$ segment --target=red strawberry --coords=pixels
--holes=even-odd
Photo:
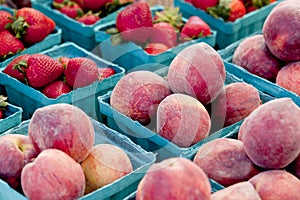
[[[98,80],[100,81],[113,75],[116,73],[114,69],[110,67],[107,67],[103,68],[98,68],[98,71],[99,75]]]
[[[89,11],[90,10],[94,12],[98,12],[99,11],[103,8],[104,8],[105,4],[106,4],[113,1],[114,0],[74,0],[75,2],[79,4],[79,6],[85,10],[85,11]]]
[[[76,88],[83,87],[89,85],[97,80],[98,80],[98,67],[96,63],[92,60],[88,58],[82,57],[77,57],[75,58],[71,58],[68,62],[67,66],[64,72],[66,79],[67,82],[71,87]]]
[[[0,32],[0,60],[3,60],[20,52],[24,50],[25,48],[22,42],[18,39],[12,34],[7,30],[4,30]]]
[[[194,39],[211,35],[211,30],[208,24],[199,17],[197,16],[191,16],[183,27],[181,31],[181,37],[183,40],[187,40]]]
[[[11,23],[12,23],[12,15],[8,12],[4,10],[0,10],[0,20],[1,18],[0,23],[0,33],[2,30],[6,30],[5,29],[6,24]]]
[[[246,13],[246,9],[243,3],[239,0],[220,0],[219,4],[217,6],[213,7],[211,7],[207,9],[208,13],[217,18],[220,17],[222,17],[225,21],[229,21],[233,22],[237,19],[243,17]]]
[[[54,8],[58,10],[62,13],[66,15],[71,18],[75,18],[81,16],[83,14],[83,10],[82,9],[77,3],[70,1],[64,1],[63,3],[59,3],[53,2],[53,4]]]
[[[3,119],[4,118],[4,114],[6,109],[8,105],[7,101],[7,97],[6,97],[2,95],[0,95],[0,119]]]
[[[194,6],[195,7],[206,11],[208,7],[213,7],[217,5],[218,5],[219,1],[220,0],[191,0],[191,2]]]
[[[50,18],[41,12],[33,8],[25,7],[16,11],[16,13],[14,17],[13,18],[14,22],[12,23],[11,27],[15,33],[17,38],[22,38],[22,42],[23,41],[28,44],[33,44],[37,43],[41,41],[51,33],[55,28],[55,22]]]
[[[174,27],[168,23],[166,22],[161,22],[154,24],[152,30],[152,34],[149,39],[149,42],[152,43],[160,43],[164,44],[169,48],[171,48],[177,45],[177,33]]]
[[[159,54],[163,52],[164,52],[170,48],[168,47],[164,44],[160,43],[148,43],[144,48],[144,49],[148,54],[155,55]]]
[[[149,32],[149,27],[153,27],[152,18],[149,6],[147,2],[143,0],[141,0],[133,3],[124,8],[123,10],[118,13],[116,20],[116,27],[121,33],[122,38],[129,41],[135,42],[140,44],[145,42],[149,37],[151,34],[150,30]]]
[[[63,81],[61,80],[56,80],[45,87],[42,91],[43,94],[49,98],[56,98],[62,95],[63,94],[70,93],[68,92],[72,91],[71,87]]]
[[[100,20],[99,13],[95,13],[89,12],[83,15],[78,18],[77,19],[78,22],[81,22],[87,25],[92,25],[96,23],[96,22]]]
[[[6,74],[22,82],[25,82],[25,74],[28,60],[31,55],[27,54],[23,54],[15,58],[7,65],[3,71]]]
[[[64,69],[62,65],[56,60],[52,58],[49,56],[42,54],[34,54],[29,57],[27,64],[26,77],[28,83],[31,87],[38,88],[43,87],[47,85],[58,78],[63,74]]]

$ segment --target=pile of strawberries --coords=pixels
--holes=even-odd
[[[7,101],[7,97],[6,97],[2,95],[0,95],[0,120],[4,118],[4,114],[6,109],[8,105]]]
[[[39,11],[35,9],[29,7],[25,7],[17,10],[14,15],[4,10],[0,10],[0,62],[12,56],[21,52],[26,48],[43,40],[54,30],[56,25],[54,21]]]
[[[116,73],[111,67],[99,68],[95,61],[85,57],[76,57],[72,58],[66,57],[60,57],[56,59],[44,54],[24,54],[15,58],[7,65],[2,72],[40,91],[49,98],[56,98],[63,94],[68,93],[74,89],[90,85],[96,81],[100,81]]]
[[[222,17],[225,21],[229,21],[233,22],[237,19],[242,17],[246,14],[276,1],[277,0],[184,0],[189,3],[190,3],[197,8],[201,9],[205,11],[216,18]]]
[[[115,11],[121,7],[131,3],[135,0],[53,0],[52,4],[54,9],[56,9],[67,16],[75,20],[85,24],[88,25],[92,25],[98,21],[103,17]]]
[[[153,18],[148,3],[145,1],[141,0],[135,2],[128,6],[118,13],[116,20],[116,27],[106,30],[107,33],[114,34],[111,38],[113,44],[117,44],[123,41],[130,41],[142,46],[145,51],[150,54],[156,55],[176,46],[181,43],[194,39],[211,35],[211,30],[208,24],[199,17],[195,16],[190,17],[185,24],[182,20],[182,15],[179,11],[179,7],[170,7],[166,8],[162,11],[157,11]]]

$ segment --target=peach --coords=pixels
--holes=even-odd
[[[259,195],[251,183],[247,181],[243,181],[232,185],[226,188],[220,190],[212,194],[210,200],[261,200],[260,196]]]
[[[290,63],[283,67],[278,73],[276,80],[276,84],[286,89],[295,93],[300,96],[300,86],[299,88],[300,82],[300,61],[296,62]]]
[[[101,187],[113,182],[122,177],[132,172],[133,170],[131,162],[126,152],[119,147],[111,144],[97,144],[92,148],[90,153],[88,157],[83,161],[82,160],[81,166],[84,172],[86,180],[86,185],[85,194],[89,193]]]
[[[217,138],[206,143],[199,148],[193,160],[199,167],[201,167],[208,177],[214,180],[220,184],[224,186],[229,186],[242,181],[246,181],[250,178],[259,173],[258,169],[245,153],[243,145],[241,141],[235,139],[227,138]]]
[[[243,142],[245,151],[251,160],[257,165],[266,169],[278,169],[283,168],[290,164],[300,154],[300,147],[299,143],[300,139],[300,125],[299,121],[300,117],[300,108],[289,98],[281,98],[269,101],[262,105],[251,113],[244,121],[238,133],[238,138]]]
[[[253,86],[247,83],[241,82],[235,82],[224,86],[224,92],[221,92],[217,99],[212,103],[213,109],[211,115],[216,117],[218,119],[224,120],[224,125],[225,127],[233,124],[245,118],[254,110],[260,106],[261,102],[258,90]]]
[[[199,43],[193,44],[184,49],[175,56],[170,65],[168,73],[167,78],[170,88],[173,93],[180,93],[189,95],[198,99],[201,103],[205,105],[209,103],[215,99],[221,91],[224,84],[226,74],[225,71],[225,67],[222,59],[215,49],[203,42]]]
[[[183,94],[176,93],[178,94],[172,94],[163,99],[159,105],[157,111],[157,133],[163,137],[171,141],[177,145],[181,147],[188,147],[200,141],[208,136],[211,124],[209,114],[203,105],[196,99],[190,96]]]
[[[249,181],[254,187],[260,196],[262,200],[299,200],[300,198],[300,180],[296,177],[294,176],[290,173],[283,170],[270,170],[259,173],[258,175],[257,175],[251,178]]]
[[[283,1],[279,3],[276,7],[274,7],[267,17],[264,23],[262,31],[264,37],[266,42],[266,44],[272,53],[274,55],[280,59],[291,62],[291,61],[295,61],[300,60],[300,34],[298,34],[300,27],[300,5],[298,0],[289,0],[287,1]]]
[[[78,162],[83,161],[88,155],[90,151],[94,144],[94,128],[89,118],[86,113],[76,106],[64,103],[59,103],[57,104],[49,105],[39,108],[34,112],[29,124],[28,131],[29,137],[38,153],[46,149],[53,148],[61,150],[68,154]]]
[[[148,170],[145,175],[140,182],[137,189],[136,196],[136,200],[165,199],[170,199],[177,200],[186,199],[194,199],[209,200],[211,192],[211,186],[209,180],[207,176],[203,171],[203,170],[190,160],[182,157],[172,157],[174,158],[169,158],[157,163],[154,163]]]
[[[55,149],[47,149],[42,151],[33,162],[26,165],[23,169],[21,176],[21,183],[23,191],[26,197],[32,200],[39,200],[54,199],[58,200],[71,199],[76,199],[84,195],[85,179],[83,171],[78,163],[72,158],[62,151]]]
[[[113,108],[134,120],[136,120],[143,125],[147,125],[151,122],[151,118],[156,114],[158,104],[167,96],[171,94],[170,90],[166,81],[162,77],[158,75],[153,72],[140,70],[142,71],[134,71],[125,75],[125,76],[120,79],[112,91],[110,101],[110,103]]]
[[[264,38],[262,34],[257,34],[259,35],[250,36],[242,41],[238,46],[234,52],[232,60],[233,63],[240,66],[244,68],[251,73],[271,81],[274,82],[276,78],[278,72],[284,63],[272,54],[266,45]]]
[[[37,156],[37,154],[28,136],[19,134],[7,134],[0,137],[0,150],[1,154],[0,161],[0,178],[8,183],[12,188],[16,189],[20,189],[20,180],[21,172],[24,166],[30,162]]]

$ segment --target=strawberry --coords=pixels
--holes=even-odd
[[[68,92],[72,91],[71,87],[63,81],[61,80],[57,80],[53,82],[52,82],[48,85],[42,90],[42,93],[49,98],[56,98],[62,95],[63,94],[70,93]]]
[[[0,32],[0,61],[3,60],[7,59],[9,57],[19,53],[25,49],[25,48],[22,42],[7,30],[4,30]]]
[[[226,21],[230,21],[233,22],[237,19],[243,17],[246,13],[246,9],[243,3],[239,0],[220,0],[219,4],[217,6],[208,8],[207,11],[209,14],[216,18],[221,17]]]
[[[71,18],[75,18],[80,16],[83,15],[83,11],[81,7],[76,3],[71,1],[64,1],[63,3],[59,3],[53,2],[53,4],[54,8],[58,10],[62,13],[66,15]]]
[[[252,0],[252,5],[256,8],[260,8],[276,1],[277,0]]]
[[[168,7],[163,10],[164,11],[159,11],[155,12],[155,15],[153,19],[153,23],[166,22],[173,26],[176,30],[177,31],[179,31],[183,25],[182,18],[182,14],[179,7]]]
[[[84,11],[88,11],[90,10],[94,12],[98,12],[99,11],[103,8],[104,8],[105,5],[110,2],[114,0],[74,0],[75,2],[79,4],[79,5]]]
[[[168,23],[166,22],[161,22],[154,24],[152,29],[152,33],[149,39],[149,42],[152,43],[161,43],[165,45],[169,48],[171,48],[177,45],[177,33],[174,27]]]
[[[67,66],[64,72],[66,78],[67,84],[74,88],[77,88],[86,86],[98,80],[98,67],[96,63],[92,60],[88,58],[82,57],[78,57],[74,58],[71,58],[68,62]]]
[[[139,0],[141,1],[136,1],[133,3],[129,5],[119,12],[116,19],[116,27],[121,34],[121,37],[126,40],[138,43],[139,44],[143,43],[148,39],[151,34],[151,33],[148,28],[153,27],[152,18],[149,6],[147,2],[143,0]]]
[[[15,58],[7,65],[3,71],[6,74],[22,82],[25,82],[25,76],[26,68],[28,60],[31,55],[29,54],[24,54]]]
[[[2,95],[0,95],[0,119],[3,119],[4,118],[4,114],[6,109],[8,105],[7,101],[7,97],[6,97]]]
[[[55,80],[63,74],[64,69],[62,65],[58,61],[47,55],[41,54],[32,54],[29,58],[27,62],[26,77],[28,83],[31,87],[38,88],[43,87]]]
[[[12,19],[11,21],[12,15],[10,13],[4,10],[0,10],[0,20],[1,18],[0,23],[0,32],[4,30],[5,30],[5,28],[6,24],[11,23],[12,23]]]
[[[16,11],[15,16],[14,14],[13,21],[14,21],[10,26],[13,30],[17,38],[22,38],[22,42],[23,41],[29,45],[37,43],[41,41],[51,33],[55,28],[55,22],[44,14],[33,8],[25,7]]]
[[[102,68],[98,68],[98,74],[99,72],[98,80],[100,81],[113,75],[116,73],[114,69],[110,67],[106,67]]]
[[[159,43],[148,43],[144,48],[144,49],[148,54],[155,55],[162,53],[169,49],[170,48],[165,45],[166,44]]]
[[[191,16],[183,27],[181,31],[181,38],[184,41],[192,39],[194,39],[211,35],[211,30],[208,24],[199,17],[197,16]]]
[[[217,6],[219,2],[219,0],[191,0],[192,5],[197,8],[201,9],[205,11],[207,11],[207,8]]]
[[[92,25],[96,23],[96,22],[100,20],[99,13],[93,13],[90,11],[85,14],[77,18],[77,21],[80,22],[84,23],[86,25]]]
[[[66,68],[67,64],[70,59],[71,58],[67,57],[62,56],[62,57],[57,58],[58,62],[62,64],[64,69]]]

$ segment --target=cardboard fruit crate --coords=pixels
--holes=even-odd
[[[121,113],[111,107],[110,102],[110,96],[111,92],[106,94],[98,97],[100,109],[101,114],[105,117],[103,121],[110,127],[126,135],[130,138],[136,143],[142,146],[145,150],[150,151],[157,153],[157,160],[160,161],[167,158],[174,156],[181,156],[186,157],[185,152],[189,152],[191,148],[194,149],[209,141],[217,138],[228,137],[238,129],[243,120],[210,134],[208,137],[190,147],[186,148],[182,148],[173,143],[159,135],[151,129],[155,127],[147,127],[142,125],[137,121],[135,121]],[[242,82],[244,81],[227,72],[226,77],[225,84],[236,82]],[[266,102],[274,98],[260,91],[259,92],[260,98],[262,102]],[[164,77],[167,73],[167,68],[165,68],[156,73]]]
[[[217,19],[210,15],[204,11],[195,7],[191,4],[186,2],[183,0],[174,0],[174,5],[179,6],[184,17],[188,17],[192,15],[196,15],[200,17],[207,23],[211,26],[211,28],[217,31],[217,35],[216,42],[219,49],[223,49],[230,44],[248,35],[257,31],[261,30],[264,22],[266,18],[275,5],[277,5],[280,0],[263,7],[247,14],[241,18],[239,18],[233,22],[226,22],[221,18]]]
[[[173,58],[182,50],[188,46],[195,43],[204,42],[208,44],[213,47],[215,46],[217,34],[216,30],[212,30],[212,35],[201,38],[196,39],[182,43],[159,54],[155,55],[149,54],[140,46],[132,42],[124,42],[117,45],[113,45],[111,41],[111,35],[105,32],[107,31],[105,30],[115,27],[115,21],[112,21],[95,27],[95,41],[100,42],[99,46],[101,57],[109,61],[117,64],[125,68],[126,73],[130,71],[143,70],[154,71],[164,66],[169,65]],[[157,5],[150,8],[153,16],[154,16],[155,12],[163,11],[165,7]],[[187,18],[182,18],[182,22],[187,22]]]
[[[300,96],[295,93],[284,88],[280,86],[275,83],[256,75],[251,73],[242,67],[234,64],[233,62],[232,64],[232,58],[234,53],[236,49],[243,40],[248,37],[253,36],[257,34],[261,34],[261,31],[259,31],[254,33],[235,42],[223,49],[218,51],[218,52],[224,61],[228,65],[225,65],[227,71],[232,74],[242,79],[246,82],[251,84],[257,88],[261,91],[274,97],[279,98],[284,97],[288,97],[292,99],[299,107],[300,105]]]
[[[11,128],[12,128],[20,124],[22,120],[22,112],[23,112],[22,108],[9,103],[8,104],[6,111],[4,113],[4,118],[2,119],[0,119],[0,135],[4,132]]]
[[[52,48],[45,51],[41,52],[41,54],[45,54],[56,59],[57,58],[62,56],[71,57],[86,57],[91,59],[97,63],[99,67],[112,67],[116,72],[116,74],[105,79],[99,82],[99,81],[93,83],[87,86],[73,90],[54,99],[49,98],[47,97],[39,91],[31,87],[4,73],[3,72],[3,68],[0,72],[0,82],[5,88],[7,94],[10,98],[10,102],[14,104],[23,108],[23,119],[29,119],[37,108],[52,104],[59,103],[67,103],[72,104],[77,106],[83,110],[90,116],[96,119],[98,118],[98,113],[99,113],[97,97],[100,95],[105,93],[113,88],[120,78],[124,76],[125,72],[124,68],[120,67],[119,66],[100,58],[94,54],[86,50],[71,42],[68,42],[63,44],[55,46]]]
[[[10,61],[20,55],[25,54],[29,54],[38,53],[52,47],[53,46],[61,43],[61,39],[62,31],[57,25],[55,29],[52,33],[51,33],[42,41],[32,45],[28,48],[25,49],[21,52],[1,62],[0,63],[0,68],[2,68],[7,65]],[[0,5],[0,10],[4,10],[10,12],[12,15],[13,13],[13,9],[3,6]]]
[[[95,40],[94,31],[95,26],[114,20],[116,16],[116,11],[100,19],[99,21],[92,25],[86,25],[75,20],[69,17],[57,10],[52,7],[52,0],[31,0],[32,7],[40,11],[45,14],[56,22],[57,26],[62,29],[62,37],[63,41],[69,41],[73,42],[86,49],[90,51],[94,49],[97,44]]]
[[[112,144],[117,146],[124,150],[130,158],[133,168],[132,172],[117,180],[90,193],[78,199],[82,200],[109,199],[122,199],[130,194],[135,191],[140,180],[144,175],[148,168],[154,163],[156,159],[154,154],[146,151],[139,146],[135,144],[127,137],[109,128],[103,124],[91,118],[92,123],[94,127],[95,133],[95,144]],[[11,200],[27,200],[27,198],[23,195],[10,187],[7,183],[0,179],[0,199]],[[18,134],[16,133],[27,135],[28,133],[28,126],[31,120],[27,120],[22,122],[19,126],[12,128],[3,134],[13,133]]]

